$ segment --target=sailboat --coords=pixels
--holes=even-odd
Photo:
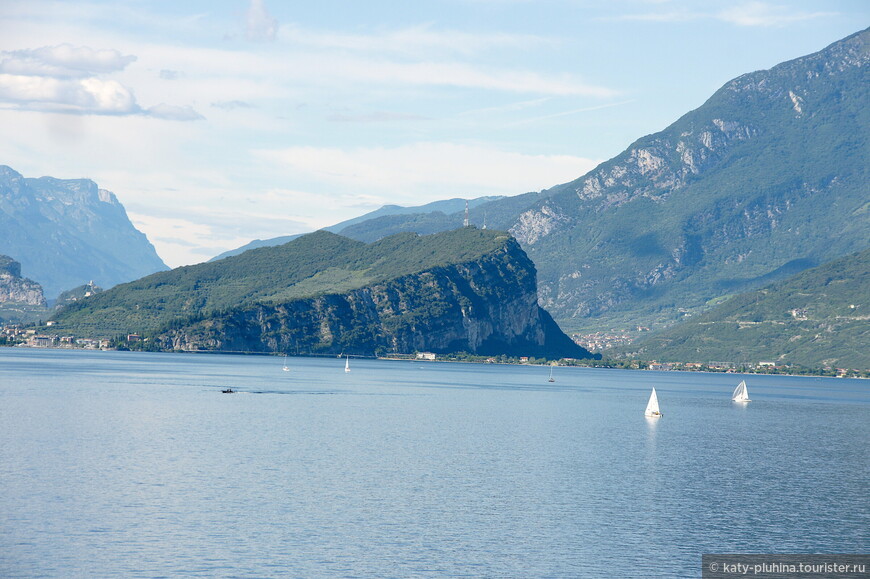
[[[282,370],[286,372],[289,372],[290,370],[289,366],[287,364],[287,355],[285,355],[284,358],[284,362]]]
[[[655,388],[653,388],[645,411],[645,417],[656,418],[663,416],[659,409],[659,406],[656,393]]]
[[[739,402],[747,402],[751,401],[748,396],[748,392],[745,380],[741,380],[741,381],[735,389],[732,396],[732,401]]]
[[[550,370],[550,372],[548,380],[548,382],[555,382],[555,380],[553,376],[553,368],[551,365]]]
[[[349,363],[349,356],[346,356],[346,358],[345,373],[350,372]]]

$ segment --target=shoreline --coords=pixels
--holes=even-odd
[[[640,360],[587,360],[591,363],[583,363],[588,359],[561,359],[549,361],[541,358],[532,358],[525,360],[516,357],[445,354],[441,358],[431,359],[417,358],[415,354],[375,356],[349,354],[351,358],[428,363],[461,363],[515,365],[546,367],[550,366],[664,372],[715,374],[770,375],[802,377],[870,379],[870,370],[852,369],[836,369],[806,368],[802,371],[789,371],[784,368],[771,371],[759,371],[749,368],[716,370],[704,366],[697,368],[650,368],[651,362]],[[279,352],[227,351],[203,350],[161,350],[153,351],[136,348],[92,348],[72,346],[35,346],[22,343],[0,345],[0,348],[25,348],[35,350],[56,350],[73,351],[78,350],[91,352],[102,351],[122,351],[175,354],[216,354],[250,356],[278,356],[324,358],[341,357],[345,354],[292,354]],[[687,364],[683,363],[666,363],[668,364]]]

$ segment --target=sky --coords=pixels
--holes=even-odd
[[[391,204],[411,206],[442,199],[522,194],[573,180],[627,148],[636,139],[662,129],[700,105],[731,78],[809,54],[870,25],[870,3],[865,0],[609,0],[431,0],[427,2],[228,0],[149,1],[137,0],[82,1],[0,0],[0,161],[27,177],[89,178],[116,194],[136,227],[145,233],[169,267],[198,263],[250,241],[313,231]]]

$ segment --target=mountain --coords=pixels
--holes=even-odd
[[[145,236],[130,223],[125,210],[113,193],[99,188],[93,181],[86,179],[26,178],[9,167],[0,165],[0,253],[10,255],[21,263],[28,276],[38,281],[51,299],[60,292],[93,281],[105,288],[167,268]]]
[[[537,266],[540,302],[568,332],[669,326],[727,296],[752,289],[870,246],[870,203],[867,195],[870,122],[868,65],[870,32],[866,29],[815,53],[766,70],[748,73],[727,83],[699,108],[686,114],[661,132],[640,138],[622,153],[574,181],[544,191],[488,202],[477,207],[472,221],[479,225],[484,212],[491,227],[510,230]],[[459,216],[430,213],[381,216],[343,229],[341,234],[369,242],[398,231],[428,233],[455,227]]]
[[[485,203],[504,198],[497,196],[490,196],[467,200],[457,198],[432,202],[421,206],[407,207],[395,205],[387,205],[364,215],[324,228],[328,232],[347,234],[342,232],[348,228],[364,222],[370,223],[374,220],[392,216],[427,215],[441,215],[454,214],[464,210],[466,202],[470,210]],[[304,234],[295,234],[262,240],[256,239],[241,247],[222,253],[208,261],[215,261],[227,257],[240,254],[250,249],[280,245],[296,239]],[[429,231],[414,231],[420,234],[426,234],[456,228],[463,222],[460,218],[457,222],[455,218],[451,225],[445,224]],[[407,228],[396,230],[391,230],[388,235],[404,230],[409,230],[413,228]],[[378,239],[387,235],[379,235]],[[373,239],[359,239],[364,241]]]
[[[748,362],[769,361],[813,367],[829,366],[870,370],[870,249],[808,270],[788,279],[733,298],[699,316],[657,335],[631,345],[634,354],[643,358],[667,361],[725,361]]]
[[[150,275],[70,304],[55,316],[58,330],[99,338],[138,332],[163,349],[349,354],[364,355],[421,351],[587,358],[590,354],[572,342],[537,303],[535,267],[514,239],[505,233],[468,227],[429,236],[404,233],[368,244],[324,231],[308,234],[281,246],[255,249],[236,256]]]
[[[662,132],[638,140],[624,152],[578,180],[549,190],[547,198],[522,213],[511,230],[538,266],[541,279],[541,301],[561,322],[583,326],[583,319],[640,320],[654,324],[668,324],[680,319],[682,312],[702,310],[711,299],[760,286],[814,265],[870,246],[870,207],[867,195],[870,125],[868,64],[870,32],[865,30],[812,55],[739,77],[718,90],[700,109],[690,112]]]

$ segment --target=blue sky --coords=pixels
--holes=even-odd
[[[519,194],[572,180],[626,148],[638,137],[661,130],[736,76],[808,54],[869,25],[870,5],[866,0],[677,1],[661,0],[431,0],[427,2],[223,0],[180,1],[0,1],[0,160],[28,177],[89,178],[115,193],[169,266],[195,263],[255,239],[315,230],[390,204],[414,205],[445,198]]]

